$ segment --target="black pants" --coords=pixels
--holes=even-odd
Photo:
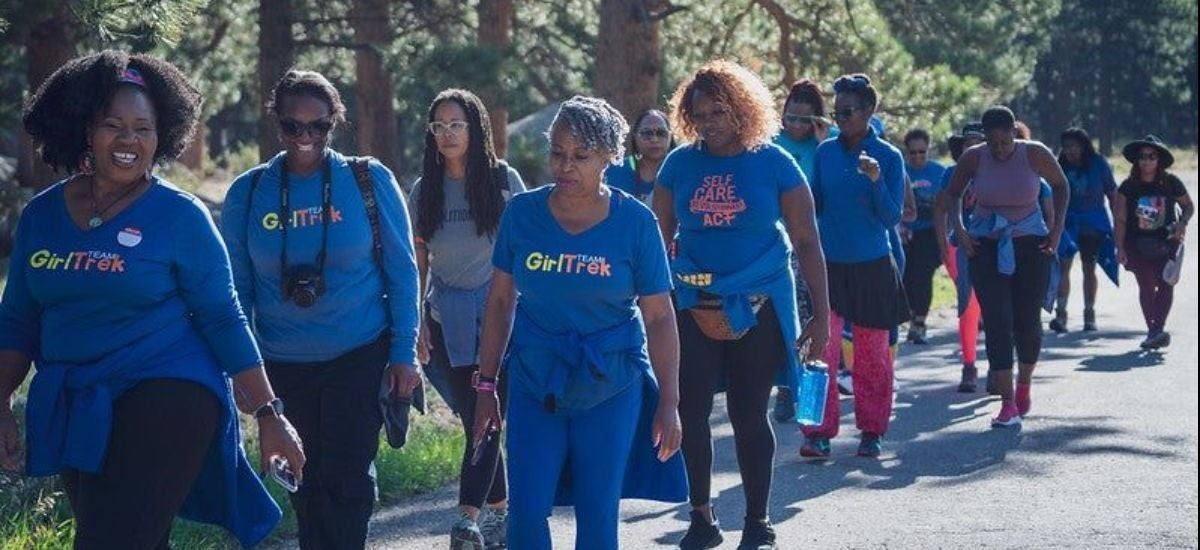
[[[378,397],[389,352],[388,339],[382,338],[375,342],[351,351],[332,360],[312,363],[280,363],[267,361],[267,373],[275,392],[284,401],[286,415],[298,432],[303,443],[307,461],[300,490],[289,497],[297,516],[300,547],[305,550],[362,549],[366,543],[368,523],[376,497],[373,461],[377,455],[382,418]]]
[[[1017,360],[1024,365],[1038,362],[1042,341],[1041,311],[1049,282],[1050,262],[1058,259],[1043,253],[1039,248],[1045,239],[1041,237],[1028,236],[1014,238],[1016,269],[1012,275],[999,274],[997,252],[998,242],[993,239],[977,240],[976,254],[970,261],[970,276],[981,307],[984,324],[987,328],[985,347],[990,369],[1000,371],[1012,369],[1014,364],[1013,350],[1015,345]]]
[[[175,379],[149,379],[139,383],[119,397],[114,404],[112,429],[103,466],[98,475],[72,470],[61,474],[76,522],[74,549],[168,549],[171,526],[198,474],[215,436],[221,416],[219,401],[209,390],[194,382]]]
[[[707,505],[710,500],[713,454],[712,439],[709,421],[715,389],[726,386],[728,415],[733,427],[736,453],[746,499],[746,518],[766,519],[767,503],[772,481],[772,468],[776,442],[767,414],[768,402],[777,371],[787,360],[780,326],[772,304],[768,301],[757,314],[757,325],[737,341],[716,341],[705,336],[687,311],[680,312],[678,318],[681,351],[680,372],[680,412],[683,434],[682,446],[690,489],[690,501],[693,506]]]
[[[443,337],[442,326],[431,318],[427,311],[424,320],[428,328],[431,345],[430,362],[426,367],[432,377],[434,371],[445,380],[444,386],[451,394],[446,400],[455,404],[454,411],[460,418],[464,430],[466,443],[460,467],[459,505],[480,508],[485,504],[495,504],[507,500],[507,490],[504,465],[501,453],[501,439],[497,433],[487,445],[478,463],[473,466],[469,463],[473,452],[471,443],[474,433],[476,393],[471,384],[472,375],[478,371],[478,364],[467,367],[452,367]],[[503,412],[507,405],[507,377],[501,376],[498,381],[501,407]]]
[[[932,229],[914,232],[911,241],[905,245],[906,261],[903,284],[906,290],[913,317],[924,317],[928,315],[932,301],[933,289],[933,278],[937,268],[941,265],[940,250],[938,246],[936,232]]]

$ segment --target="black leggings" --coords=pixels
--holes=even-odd
[[[941,262],[936,232],[931,229],[915,232],[909,243],[905,245],[906,263],[903,282],[913,316],[918,317],[924,317],[928,315],[932,301],[933,289],[933,277]]]
[[[389,345],[387,338],[380,339],[328,361],[308,363],[285,363],[267,362],[267,374],[276,394],[284,401],[287,416],[300,435],[306,456],[303,482],[298,492],[289,495],[297,517],[299,545],[304,550],[362,549],[365,545],[368,533],[368,523],[376,498],[376,489],[373,462],[377,454],[383,420],[378,398],[388,357]]]
[[[998,242],[994,239],[981,239],[977,241],[976,254],[970,261],[970,276],[981,307],[986,333],[985,347],[990,369],[999,371],[1012,370],[1014,363],[1013,347],[1021,364],[1035,364],[1039,358],[1042,340],[1041,311],[1049,282],[1050,262],[1058,260],[1044,253],[1039,248],[1045,239],[1041,237],[1026,236],[1014,238],[1014,249],[1016,268],[1012,275],[999,274],[997,252]]]
[[[69,469],[61,475],[76,522],[74,549],[167,549],[171,526],[198,474],[215,436],[221,416],[219,402],[212,392],[196,382],[176,379],[148,379],[139,383],[120,396],[114,404],[112,429],[103,466],[98,475]]]
[[[709,421],[715,390],[726,387],[728,416],[733,427],[737,458],[744,488],[747,519],[766,519],[776,441],[767,415],[768,401],[778,368],[787,361],[781,330],[772,304],[768,301],[757,314],[758,324],[737,341],[716,341],[705,336],[687,311],[680,312],[678,319],[681,346],[679,411],[683,430],[682,446],[690,489],[690,501],[693,506],[707,505],[710,500],[713,454],[712,439]]]
[[[426,313],[424,321],[429,328],[429,337],[432,349],[427,370],[436,370],[445,380],[452,395],[446,400],[455,403],[455,413],[459,416],[463,426],[466,442],[460,466],[459,505],[480,508],[486,503],[492,505],[507,500],[505,471],[501,450],[501,437],[493,437],[485,448],[479,462],[473,466],[469,463],[473,452],[471,444],[474,432],[476,393],[471,386],[472,376],[478,369],[477,365],[456,368],[451,366],[444,340],[441,326]],[[501,376],[498,388],[502,412],[506,409],[507,401],[506,377]]]

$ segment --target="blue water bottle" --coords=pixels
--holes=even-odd
[[[809,363],[802,363],[800,375],[800,385],[798,394],[796,419],[799,424],[810,426],[823,424],[829,381],[829,374],[827,366],[822,362],[816,361]]]

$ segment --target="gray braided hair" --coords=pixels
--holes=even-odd
[[[624,158],[624,144],[630,129],[623,115],[603,99],[592,97],[577,95],[562,103],[547,133],[547,140],[556,127],[565,129],[586,148],[593,151],[603,151],[613,156],[614,164]]]

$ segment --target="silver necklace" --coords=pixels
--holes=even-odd
[[[96,192],[95,176],[92,176],[90,183],[90,199],[93,216],[88,220],[89,228],[94,229],[103,224],[104,220],[103,215],[115,205],[135,192],[141,185],[141,180],[133,184],[128,189],[102,209],[98,207]]]

